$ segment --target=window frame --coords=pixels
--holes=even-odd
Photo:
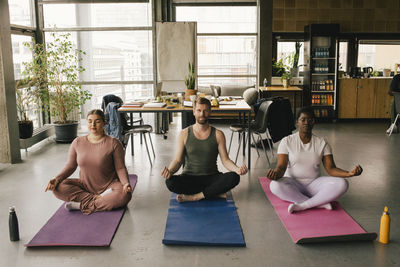
[[[206,7],[229,6],[252,6],[257,7],[257,2],[229,2],[231,3],[223,2],[197,3],[178,3],[172,2],[172,18],[175,23],[176,21],[176,7],[183,7],[187,6],[192,7],[202,7],[206,6]],[[227,32],[221,33],[197,33],[196,40],[196,47],[198,47],[198,37],[226,36],[256,36],[256,46],[258,46],[258,27],[256,27],[256,32],[252,33],[231,33]],[[257,68],[258,64],[256,61],[256,74],[240,75],[205,75],[197,74],[197,78],[255,78],[257,84],[258,74]],[[256,47],[256,58],[258,58],[259,53],[259,49]],[[198,61],[196,65],[196,69],[197,67],[196,73],[198,73]],[[196,59],[198,56],[198,50],[197,52]]]
[[[39,43],[41,39],[40,38],[41,34],[40,33],[41,30],[40,25],[40,19],[38,15],[42,13],[40,11],[40,7],[38,4],[38,0],[29,0],[33,9],[31,13],[31,21],[35,21],[34,26],[29,26],[14,24],[10,24],[10,29],[11,35],[19,35],[24,36],[31,37],[34,43]],[[50,123],[50,115],[42,109],[42,112],[38,113],[38,120],[39,128],[43,127],[45,123]],[[15,78],[15,83],[21,80]]]
[[[86,31],[90,32],[95,31],[150,31],[151,33],[153,42],[155,39],[155,22],[154,5],[154,1],[151,1],[152,17],[151,26],[131,27],[64,27],[55,29],[53,28],[49,28],[43,27],[43,33],[60,32],[82,32]],[[149,0],[121,0],[117,1],[107,0],[47,0],[42,0],[39,2],[43,5],[44,4],[100,4],[111,3],[115,4],[126,3],[149,3]],[[153,44],[153,79],[149,80],[137,81],[138,80],[126,81],[80,81],[81,85],[106,85],[113,84],[117,85],[130,84],[153,84],[153,94],[154,96],[156,84],[154,77],[156,77],[156,66],[154,62],[155,48],[154,43]],[[42,12],[42,20],[44,20],[43,11]]]
[[[272,58],[273,60],[277,60],[278,56],[278,42],[299,42],[303,43],[301,49],[304,49],[304,41],[305,43],[304,37],[304,33],[294,32],[273,32],[272,45]],[[300,77],[304,77],[303,72],[305,71],[299,71],[299,75]],[[281,77],[279,76],[270,76],[273,77]]]

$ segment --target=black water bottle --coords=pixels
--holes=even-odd
[[[19,239],[19,235],[18,220],[15,211],[15,207],[9,207],[9,228],[10,240],[13,241],[18,241]]]

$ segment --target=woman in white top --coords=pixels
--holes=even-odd
[[[315,117],[312,108],[307,107],[300,110],[297,117],[298,132],[284,138],[279,145],[277,155],[278,161],[275,169],[269,169],[267,173],[267,177],[272,180],[270,184],[270,189],[273,194],[286,201],[293,202],[288,208],[288,212],[290,213],[315,207],[328,209],[332,209],[330,202],[336,199],[345,193],[348,187],[348,183],[344,178],[361,175],[362,169],[359,164],[352,171],[346,171],[336,167],[333,157],[330,145],[322,138],[311,133],[315,122]],[[325,169],[330,176],[321,176],[320,171],[320,166],[321,160]]]

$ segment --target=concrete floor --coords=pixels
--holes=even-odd
[[[172,123],[167,141],[160,135],[153,136],[157,157],[154,164],[150,166],[144,145],[139,145],[137,136],[134,158],[127,150],[126,162],[129,172],[139,174],[138,184],[110,248],[55,248],[25,249],[24,244],[28,242],[60,206],[61,202],[50,193],[45,193],[44,189],[49,179],[58,173],[66,162],[68,145],[55,143],[51,140],[30,149],[27,157],[23,151],[23,163],[12,165],[0,164],[0,228],[1,243],[0,248],[1,266],[149,266],[362,266],[400,266],[400,232],[398,226],[400,207],[400,176],[399,159],[400,137],[398,133],[388,137],[385,133],[387,122],[336,122],[338,123],[316,125],[314,133],[327,138],[333,148],[336,162],[339,167],[349,169],[356,164],[361,164],[364,169],[362,176],[351,178],[349,191],[340,199],[342,205],[367,231],[378,232],[380,217],[384,206],[388,205],[391,213],[392,223],[390,245],[383,245],[377,242],[357,242],[298,245],[294,244],[265,196],[257,178],[265,174],[267,165],[265,157],[257,158],[256,149],[252,149],[252,162],[251,171],[248,175],[242,176],[240,184],[232,191],[234,197],[247,246],[246,248],[212,247],[183,247],[166,246],[161,243],[164,232],[170,194],[167,190],[159,174],[162,167],[169,164],[174,152],[174,144],[180,125]],[[8,208],[15,204],[19,221],[21,242],[10,242],[8,235]],[[230,134],[227,125],[219,125],[229,138]]]

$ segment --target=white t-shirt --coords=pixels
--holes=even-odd
[[[298,132],[293,134],[283,138],[278,147],[277,154],[288,154],[289,162],[284,176],[294,178],[302,184],[307,185],[313,180],[320,176],[320,166],[323,156],[332,154],[332,149],[325,139],[317,136],[313,134],[309,143],[303,145]]]

